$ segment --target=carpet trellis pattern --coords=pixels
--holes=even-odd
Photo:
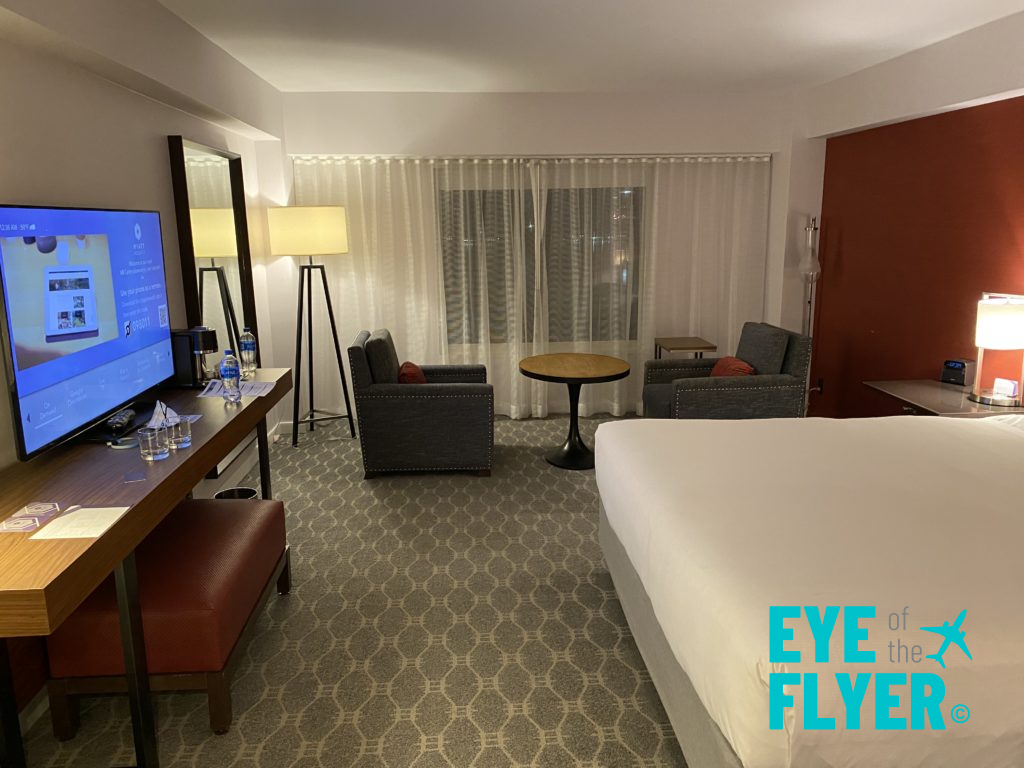
[[[166,694],[157,699],[162,765],[199,767],[372,766],[430,768],[448,766],[656,767],[686,765],[627,625],[597,544],[597,498],[594,473],[557,470],[543,460],[544,451],[564,440],[566,419],[496,422],[495,474],[489,478],[455,474],[395,476],[363,482],[358,447],[337,424],[302,435],[298,449],[280,441],[272,451],[275,495],[286,503],[293,556],[293,594],[272,599],[237,668],[233,687],[235,722],[229,734],[214,737],[208,729],[204,695]],[[123,698],[83,701],[82,726],[77,738],[62,745],[51,738],[48,720],[37,725],[29,736],[30,764],[51,767],[124,765],[132,761],[130,724]],[[599,420],[586,419],[582,428],[589,443]]]

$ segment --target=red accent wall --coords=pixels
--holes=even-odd
[[[861,385],[865,379],[937,378],[944,358],[977,356],[973,343],[976,303],[983,291],[1024,293],[1024,98],[1018,98],[828,139],[819,252],[822,265],[816,313],[812,383],[823,379],[823,392],[812,397],[810,415],[846,417],[894,414],[900,410],[896,402]],[[997,371],[986,354],[986,379],[995,373],[1015,378],[1020,375],[1020,354],[1001,353]]]

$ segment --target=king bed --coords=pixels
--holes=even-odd
[[[999,416],[985,419],[893,418],[845,420],[807,419],[724,421],[629,420],[602,424],[596,435],[596,473],[601,501],[600,542],[627,618],[691,768],[906,768],[910,766],[1024,766],[1024,602],[1020,598],[1024,517],[1020,510],[1020,469],[1024,455],[1024,417]],[[863,700],[861,728],[848,728],[834,672],[937,673],[944,679],[944,730],[875,730],[875,676]],[[843,619],[835,624],[829,664],[815,663],[813,639],[804,618],[785,621],[794,634],[785,649],[802,651],[803,664],[769,662],[769,606],[877,606],[877,616],[860,623],[870,633],[860,648],[876,651],[876,663],[846,664],[843,657]],[[818,715],[835,717],[835,730],[804,729],[801,686],[786,686],[794,701],[780,730],[769,729],[769,674],[784,672],[820,672]],[[919,628],[952,622],[962,609],[970,660],[954,645],[945,653],[945,670],[924,655],[935,652],[942,639]],[[900,697],[890,716],[909,717],[910,685],[891,687]],[[968,706],[972,717],[960,725],[949,714],[956,703]]]

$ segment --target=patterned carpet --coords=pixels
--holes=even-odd
[[[293,557],[293,593],[272,598],[236,669],[233,691],[235,722],[229,734],[214,737],[209,730],[204,695],[178,694],[157,697],[162,765],[199,767],[372,766],[430,768],[448,766],[656,767],[685,765],[657,695],[627,627],[597,543],[597,497],[593,472],[570,472],[551,467],[541,457],[564,438],[567,420],[497,421],[495,471],[490,479],[457,474],[398,476],[363,482],[358,447],[339,423],[303,436],[298,449],[281,440],[272,450],[275,495],[286,502]],[[131,729],[123,697],[83,701],[82,726],[76,739],[60,745],[50,734],[48,717],[34,727],[28,740],[30,766],[119,766],[132,762]],[[585,418],[581,426],[588,443],[599,421]]]

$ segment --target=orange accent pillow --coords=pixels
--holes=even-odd
[[[398,380],[399,383],[414,384],[423,384],[427,383],[426,377],[421,367],[414,363],[407,361],[401,364],[399,371]]]
[[[718,377],[723,376],[747,376],[755,373],[755,369],[750,365],[737,357],[727,356],[719,359],[715,364],[711,371],[710,376]]]

